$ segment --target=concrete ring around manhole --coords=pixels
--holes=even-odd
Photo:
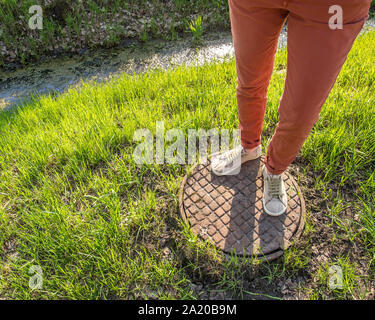
[[[259,259],[271,261],[283,255],[283,250],[288,248],[293,240],[297,239],[301,236],[304,226],[306,212],[304,199],[300,189],[296,182],[288,172],[284,172],[283,176],[288,196],[288,208],[286,213],[277,217],[270,216],[264,212],[262,199],[263,187],[262,169],[264,162],[264,157],[242,164],[240,173],[236,175],[218,176],[212,173],[210,162],[196,165],[189,174],[184,177],[179,192],[179,203],[180,213],[185,222],[189,223],[193,233],[210,242],[227,254],[235,253],[239,256],[255,256]]]

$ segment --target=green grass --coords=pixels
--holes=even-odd
[[[112,47],[120,45],[123,40],[131,38],[140,40],[144,42],[154,38],[162,38],[175,41],[179,36],[187,35],[192,36],[193,45],[199,45],[203,32],[230,30],[228,0],[87,0],[83,2],[63,0],[24,0],[20,1],[12,0],[0,0],[0,48],[2,49],[0,57],[0,68],[11,68],[37,61],[47,56],[63,54],[77,54],[84,48]],[[43,7],[43,30],[29,30],[28,23],[30,18],[29,7],[37,4]],[[373,17],[375,10],[375,0],[369,13]],[[202,17],[203,23],[199,22],[198,16]]]
[[[203,29],[203,25],[202,18],[199,14],[198,17],[190,22],[189,27],[192,32],[193,36],[193,41],[198,44],[201,42],[204,30]]]
[[[341,257],[336,261],[322,266],[318,271],[318,275],[319,283],[322,287],[327,286],[327,290],[328,289],[332,290],[338,299],[346,299],[350,297],[354,297],[358,299],[364,299],[367,292],[362,292],[362,294],[357,295],[358,289],[360,282],[360,276],[356,271],[357,267],[356,264],[352,264],[349,262],[347,257]],[[329,273],[329,269],[334,265],[340,267],[342,271],[341,286],[336,288],[330,284],[330,279],[333,275]],[[317,298],[325,298],[323,296]]]
[[[227,0],[106,0],[88,0],[83,2],[63,0],[25,0],[21,1],[9,0],[0,0],[0,48],[5,49],[0,56],[0,68],[19,64],[23,65],[40,59],[46,55],[54,55],[62,53],[77,53],[83,48],[111,47],[119,45],[122,40],[131,38],[143,41],[154,38],[176,39],[178,35],[191,34],[189,24],[199,14],[204,16],[205,30],[230,29],[229,17]],[[43,8],[43,30],[30,30],[27,23],[32,15],[29,12],[29,7],[38,4]]]
[[[139,167],[132,160],[132,152],[136,144],[131,141],[137,128],[155,129],[156,120],[164,120],[166,128],[181,128],[185,133],[194,128],[236,128],[238,123],[235,93],[236,77],[234,60],[197,67],[181,67],[166,72],[160,71],[133,77],[126,75],[105,84],[87,83],[56,98],[40,97],[16,110],[0,112],[0,298],[84,299],[196,298],[190,283],[204,283],[206,290],[224,291],[230,297],[253,297],[266,291],[250,292],[248,284],[256,276],[267,285],[292,277],[303,275],[310,280],[301,289],[313,297],[353,298],[358,296],[354,284],[359,278],[365,282],[374,275],[375,249],[374,206],[375,132],[375,32],[360,35],[311,135],[302,149],[299,165],[302,178],[313,171],[316,191],[327,201],[335,232],[345,238],[347,231],[334,217],[340,218],[340,208],[349,205],[358,216],[354,224],[358,236],[349,235],[348,241],[364,248],[364,256],[369,266],[369,275],[357,277],[356,256],[331,256],[328,264],[341,263],[349,272],[344,292],[330,292],[325,281],[326,269],[314,270],[309,248],[312,244],[291,247],[277,263],[260,265],[256,259],[239,260],[235,256],[227,260],[209,244],[203,243],[178,218],[178,188],[185,171],[185,165],[150,165]],[[277,107],[282,93],[285,76],[286,51],[277,54],[275,69],[269,90],[269,99],[264,128],[263,145],[267,142],[277,120]],[[28,270],[33,265],[41,266],[43,273],[43,290],[30,290]],[[303,239],[308,239],[317,232],[309,219]],[[338,194],[350,195],[352,203],[341,205]],[[281,296],[276,289],[270,296]]]

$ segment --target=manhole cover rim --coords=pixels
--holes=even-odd
[[[295,188],[297,194],[300,201],[300,213],[299,217],[298,226],[291,237],[290,243],[283,249],[281,247],[277,249],[266,254],[259,254],[255,256],[262,261],[271,261],[276,259],[282,256],[285,249],[289,248],[294,240],[299,239],[304,229],[305,224],[306,214],[305,201],[301,190],[299,186],[292,175],[287,171],[284,173],[289,177],[287,178],[291,181],[291,185]],[[197,163],[191,167],[185,175],[183,179],[179,188],[179,194],[178,198],[179,202],[179,208],[180,214],[184,221],[191,227],[191,224],[185,212],[184,203],[184,192],[186,184],[188,178],[194,174],[199,165],[206,165],[206,163]],[[220,250],[226,255],[230,254],[232,253],[218,247],[215,242],[203,238],[199,233],[198,236],[202,240],[211,242],[216,248]],[[235,252],[238,257],[251,257],[256,255],[239,253]],[[262,155],[262,161],[264,161],[264,157]]]

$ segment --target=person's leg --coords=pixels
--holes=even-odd
[[[295,158],[318,118],[320,110],[333,86],[350,50],[368,15],[371,0],[344,0],[340,1],[324,0],[306,0],[304,1],[285,1],[285,8],[290,10],[288,21],[288,56],[286,82],[285,89],[279,107],[279,122],[269,146],[266,162],[266,166],[269,173],[277,175],[285,171],[290,164]],[[343,9],[343,29],[332,30],[329,26],[329,20],[332,15],[328,12],[330,7],[337,4]]]
[[[242,163],[261,157],[261,135],[267,99],[267,90],[273,69],[273,64],[279,35],[289,11],[279,8],[275,2],[264,0],[229,0],[230,15],[237,70],[237,98],[239,122],[239,127],[241,134],[241,146],[212,157],[211,168],[216,175],[238,174]]]
[[[230,16],[237,71],[237,98],[239,121],[239,127],[241,134],[241,143],[244,149],[248,150],[253,149],[260,145],[263,122],[267,99],[267,90],[273,69],[274,58],[280,33],[287,17],[288,11],[280,8],[274,1],[260,0],[229,0]]]

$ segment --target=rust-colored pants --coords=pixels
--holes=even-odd
[[[318,118],[322,106],[331,90],[353,44],[367,18],[371,0],[229,0],[231,22],[238,78],[237,97],[241,143],[245,149],[252,149],[260,144],[263,122],[267,100],[267,90],[273,69],[274,59],[279,35],[286,20],[288,17],[288,32],[287,47],[288,53],[285,89],[279,107],[279,121],[269,146],[266,161],[267,170],[273,174],[279,174],[286,170],[295,158]],[[337,5],[342,8],[343,17],[342,29],[338,28],[339,19],[336,19],[338,10],[334,10]],[[332,22],[337,26],[335,30],[332,26]]]

